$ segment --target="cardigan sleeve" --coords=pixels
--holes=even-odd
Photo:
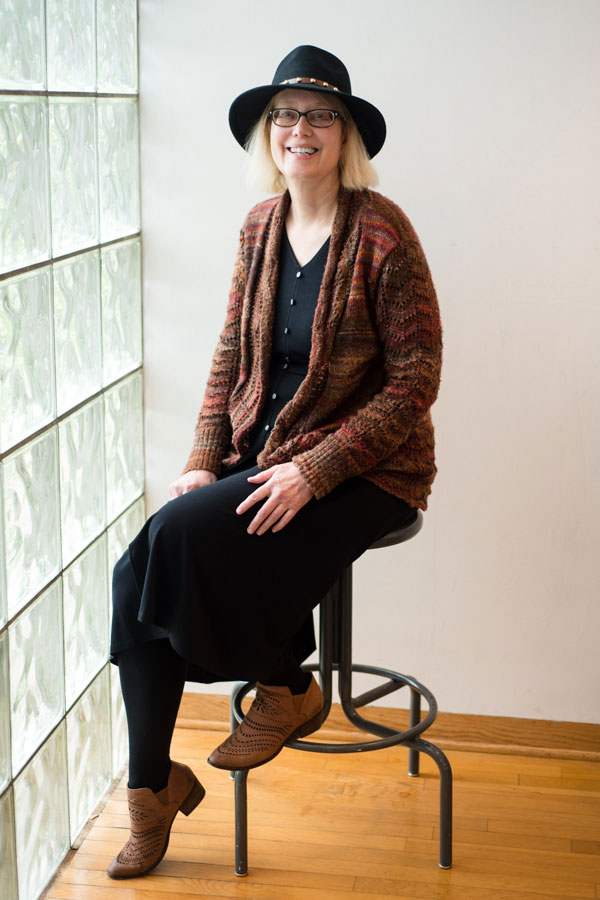
[[[442,334],[437,298],[427,263],[419,242],[416,238],[394,248],[384,262],[377,288],[375,301],[376,323],[383,352],[384,386],[363,406],[347,417],[340,426],[312,448],[292,458],[317,499],[324,496],[345,479],[366,472],[393,453],[407,440],[419,419],[426,415],[438,395],[442,355]]]
[[[221,464],[231,440],[231,426],[228,409],[230,395],[238,373],[240,349],[240,322],[245,286],[243,230],[240,238],[228,303],[225,324],[219,338],[212,360],[203,402],[198,416],[194,434],[193,447],[182,474],[193,469],[206,469],[219,475]]]

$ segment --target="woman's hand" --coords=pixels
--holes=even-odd
[[[248,533],[262,534],[270,528],[275,532],[283,529],[299,510],[312,498],[313,494],[297,468],[292,462],[276,465],[255,475],[248,477],[249,482],[261,484],[236,509],[236,514],[241,514],[259,501],[265,499],[248,528]]]
[[[172,499],[188,492],[204,486],[217,480],[217,475],[209,470],[190,470],[169,485],[169,492]]]

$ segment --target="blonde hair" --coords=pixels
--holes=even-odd
[[[365,145],[358,129],[345,104],[338,98],[333,95],[314,92],[315,99],[341,114],[344,137],[339,163],[340,184],[345,188],[361,190],[378,184],[378,177],[368,155]],[[269,193],[281,193],[287,189],[286,179],[277,167],[272,157],[270,147],[270,124],[269,113],[275,106],[275,97],[273,97],[252,129],[245,146],[248,153],[246,174],[249,185]]]

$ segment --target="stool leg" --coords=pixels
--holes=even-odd
[[[235,788],[235,875],[240,876],[246,876],[248,872],[247,831],[247,781],[248,769],[240,770],[234,772]]]
[[[440,857],[439,866],[442,868],[451,868],[452,864],[452,772],[449,762],[443,753],[439,751],[444,761],[438,764],[440,775]]]
[[[410,713],[410,727],[412,728],[420,722],[421,702],[421,696],[419,692],[411,688]],[[419,752],[411,747],[409,751],[408,775],[414,777],[419,776]]]
[[[318,670],[320,683],[324,698],[324,704],[322,714],[324,721],[327,717],[331,708],[332,698],[332,674],[335,654],[334,641],[334,623],[335,585],[325,596],[320,603],[319,654]]]
[[[439,866],[446,869],[452,867],[452,771],[449,761],[441,749],[435,745],[418,737],[415,741],[407,742],[409,747],[414,747],[430,756],[437,764],[440,775],[440,849]]]

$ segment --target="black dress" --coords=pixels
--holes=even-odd
[[[312,324],[329,245],[328,240],[308,264],[299,268],[285,233],[282,243],[267,404],[252,432],[249,449],[241,461],[222,473],[218,481],[171,500],[149,519],[115,566],[113,577],[113,611],[110,660],[117,664],[119,652],[150,640],[168,637],[175,651],[187,661],[187,680],[204,682],[260,679],[302,662],[316,647],[311,613],[345,566],[361,555],[377,539],[415,516],[416,509],[360,476],[347,479],[320,500],[311,499],[280,532],[248,535],[247,528],[259,508],[258,503],[240,516],[235,508],[257,487],[246,479],[260,470],[255,461],[281,408],[291,399],[308,371]]]

